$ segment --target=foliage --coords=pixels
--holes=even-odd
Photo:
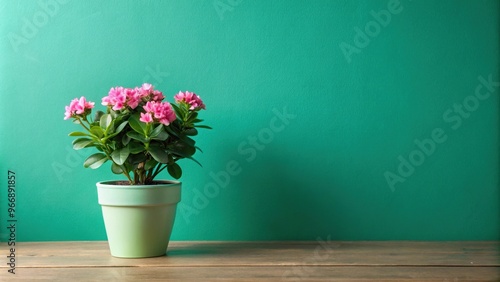
[[[107,106],[106,112],[96,111],[92,119],[92,110],[95,103],[86,101],[85,97],[72,100],[70,105],[66,107],[65,119],[72,118],[74,123],[81,125],[85,131],[70,132],[69,136],[77,137],[73,142],[73,148],[77,150],[88,148],[95,148],[99,151],[91,155],[84,161],[84,167],[96,169],[108,161],[112,162],[111,169],[113,173],[125,175],[131,185],[140,184],[152,184],[156,176],[165,169],[173,178],[177,179],[181,177],[183,171],[176,161],[186,158],[199,163],[193,157],[196,151],[200,149],[195,144],[193,137],[198,134],[198,128],[211,128],[200,124],[202,120],[198,118],[199,111],[206,108],[199,96],[191,92],[180,92],[174,97],[176,104],[172,104],[163,101],[164,97],[162,93],[156,90],[149,83],[133,89],[120,87],[111,88],[109,95],[102,99],[102,104]]]

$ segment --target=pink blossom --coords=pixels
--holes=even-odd
[[[176,116],[171,105],[167,102],[162,103],[160,102],[150,101],[145,104],[143,108],[146,112],[146,114],[150,114],[154,119],[154,120],[166,125],[168,125],[177,118],[176,117]],[[143,113],[141,113],[141,119],[143,116]],[[145,122],[146,119],[142,120],[142,118],[141,121]]]
[[[141,117],[140,116],[140,121],[144,122],[145,123],[152,123],[153,121],[153,117],[152,119],[151,113],[140,113]]]
[[[177,118],[175,113],[170,103],[166,102],[161,104],[163,105],[163,113],[162,118],[159,119],[160,123],[165,124],[163,125],[168,125],[172,122]]]
[[[164,99],[163,93],[154,89],[153,85],[148,83],[144,83],[141,87],[130,88],[116,87],[110,89],[108,96],[102,98],[102,104],[106,106],[112,107],[114,111],[123,110],[127,108],[134,109],[143,103],[149,101],[160,101]]]
[[[71,106],[65,106],[65,115],[64,120],[66,120],[72,117],[73,113],[71,110]]]
[[[93,108],[94,106],[94,102],[90,102],[86,101],[86,98],[82,96],[80,99],[76,98],[71,101],[69,106],[65,106],[65,115],[64,119],[66,120],[74,116],[79,115],[84,115],[88,114],[89,110]]]
[[[132,108],[130,109],[135,109],[139,104],[141,101],[140,93],[135,89],[132,89],[129,88],[125,89],[125,95],[128,107]]]
[[[153,87],[151,84],[145,83],[140,87],[141,88],[137,87],[135,89],[135,97],[136,99],[140,99],[144,98],[147,99],[147,97],[151,94]]]
[[[155,101],[161,101],[166,97],[162,94],[163,93],[157,90],[153,90],[152,93],[152,100]]]
[[[143,109],[147,112],[153,112],[154,105],[157,103],[153,102],[147,102],[143,107]]]
[[[205,105],[199,96],[192,92],[186,91],[185,93],[181,92],[180,92],[174,96],[175,101],[178,103],[185,103],[189,105],[189,109],[191,110],[195,110],[206,109]]]
[[[108,94],[108,96],[102,98],[102,105],[108,106],[112,106],[113,110],[121,110],[125,105],[127,98],[124,87],[114,87],[116,88],[111,88]]]
[[[141,88],[144,91],[148,93],[151,93],[153,91],[153,87],[152,85],[148,83],[144,83]]]
[[[76,98],[71,101],[69,106],[65,106],[65,117],[64,119],[66,120],[72,117],[75,111],[75,107],[77,103],[78,105],[78,98]]]

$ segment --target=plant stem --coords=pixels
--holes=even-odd
[[[152,180],[158,173],[159,168],[160,170],[161,164],[161,163],[158,163],[155,168],[154,170],[154,174],[152,171]]]
[[[89,128],[85,126],[81,119],[81,118],[78,117],[77,120],[78,120],[80,125],[85,128],[89,133],[90,131],[90,129]],[[86,121],[89,125],[90,126],[89,122],[85,119],[83,121]]]
[[[153,174],[152,178],[154,178],[163,170],[168,166],[166,165],[164,166],[160,169],[156,169],[158,170]],[[161,166],[156,167],[158,168]]]
[[[132,186],[133,182],[133,181],[130,176],[125,166],[126,165],[119,165],[115,162],[113,160],[110,153],[108,152],[112,151],[108,146],[108,145],[104,143],[103,146],[103,151],[106,155],[109,160],[122,169],[122,173],[126,176],[129,181],[129,182]]]
[[[152,181],[152,177],[151,176],[153,172],[153,169],[149,169],[146,173],[146,181],[144,182],[148,182]]]
[[[129,181],[129,182],[132,186],[133,182],[133,181],[130,176],[124,165],[120,166],[119,166],[122,170],[123,174],[126,176]]]

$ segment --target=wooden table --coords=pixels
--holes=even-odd
[[[0,281],[196,281],[377,281],[438,281],[442,282],[469,281],[500,281],[500,242],[422,242],[388,241],[355,242],[319,240],[311,242],[220,242],[206,241],[170,242],[167,256],[143,259],[123,259],[111,257],[106,242],[99,241],[95,242],[16,242],[15,263],[15,274],[8,273],[9,247],[4,243],[0,243]]]

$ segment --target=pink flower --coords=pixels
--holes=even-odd
[[[140,99],[144,98],[147,99],[147,97],[151,94],[153,86],[151,84],[145,83],[140,87],[141,88],[137,87],[135,89],[135,98],[140,100]]]
[[[66,120],[72,117],[73,113],[71,109],[71,106],[65,106],[65,115],[64,120]]]
[[[162,93],[162,92],[159,91],[154,89],[154,86],[148,83],[144,83],[141,87],[136,89],[141,93],[141,98],[145,98],[146,101],[160,101],[164,99],[165,98]]]
[[[127,108],[134,109],[143,103],[149,101],[160,101],[164,99],[162,92],[155,90],[151,84],[145,83],[140,87],[130,88],[116,87],[110,89],[108,96],[102,98],[102,105],[112,107],[114,111],[123,110]]]
[[[90,102],[86,101],[86,98],[82,96],[80,99],[76,98],[71,101],[69,106],[65,106],[65,115],[64,119],[66,120],[70,118],[78,115],[82,116],[87,115],[94,106],[94,102]]]
[[[163,92],[157,91],[159,90],[156,90],[152,91],[152,100],[155,101],[161,101],[166,97],[161,93]]]
[[[155,110],[153,110],[155,106],[153,106],[157,103],[153,102],[148,102],[144,105],[143,109],[147,112],[152,112]]]
[[[146,114],[149,114],[154,120],[159,122],[165,125],[168,125],[177,118],[173,109],[171,105],[167,102],[162,103],[154,101],[150,101],[145,104],[143,108],[146,112]],[[143,113],[141,113],[141,121],[148,123],[146,118],[143,118]]]
[[[153,91],[153,87],[152,85],[148,83],[144,83],[141,88],[144,91],[148,93],[151,93]]]
[[[141,101],[141,97],[139,92],[135,89],[132,89],[128,88],[126,89],[125,90],[125,95],[128,107],[132,108],[130,109],[135,109],[139,104]]]
[[[111,88],[108,94],[108,96],[102,98],[102,105],[108,106],[112,106],[112,109],[116,111],[117,110],[121,110],[125,105],[127,98],[124,87],[114,87],[116,88]]]
[[[170,103],[166,102],[164,104],[163,102],[162,112],[163,114],[161,118],[159,118],[159,122],[165,125],[169,125],[172,122],[177,118],[175,113]]]
[[[140,116],[140,121],[144,122],[145,123],[152,123],[153,121],[153,117],[152,119],[151,113],[140,113],[141,117]]]
[[[185,103],[189,105],[189,109],[191,110],[195,110],[196,111],[202,109],[206,109],[205,105],[199,96],[192,92],[186,91],[185,93],[181,92],[180,92],[174,96],[175,101],[178,103]]]

